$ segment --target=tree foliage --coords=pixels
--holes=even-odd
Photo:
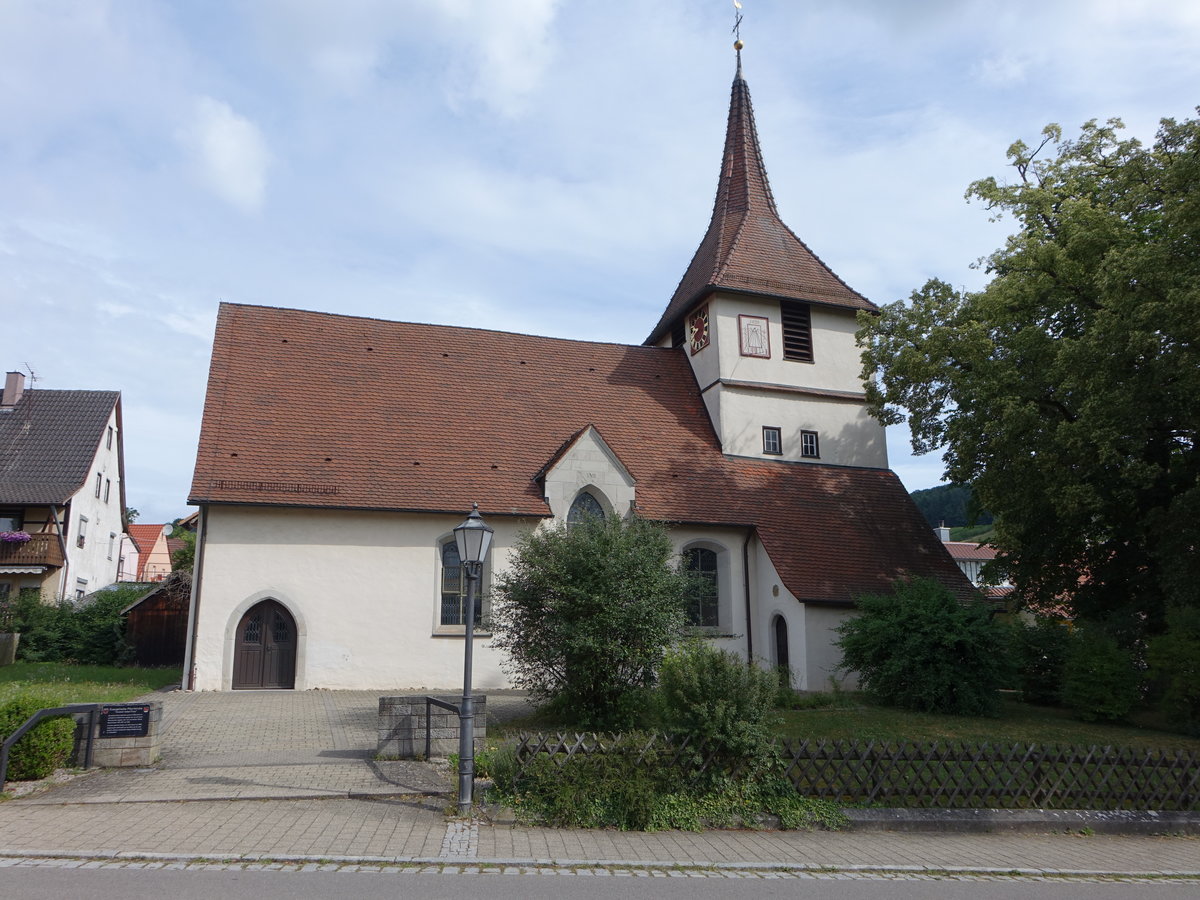
[[[863,690],[884,704],[918,711],[974,716],[999,715],[999,690],[1010,676],[1009,633],[992,619],[992,611],[982,600],[963,604],[934,579],[915,579],[897,584],[892,594],[862,596],[857,599],[859,615],[838,626],[838,644],[843,654],[841,669],[858,672]]]
[[[1160,705],[1173,727],[1187,734],[1200,735],[1200,607],[1172,607],[1167,614],[1168,631],[1149,643],[1147,654],[1151,677],[1157,681],[1162,694]]]
[[[1073,631],[1067,652],[1062,693],[1062,701],[1081,721],[1122,721],[1128,716],[1140,697],[1141,679],[1131,651],[1120,646],[1116,638],[1095,624]]]
[[[943,524],[950,528],[979,525],[990,525],[993,521],[992,514],[979,508],[970,485],[941,485],[936,487],[912,492],[912,499],[931,527],[935,528]]]
[[[671,565],[673,550],[665,527],[635,517],[625,521],[613,517],[585,519],[575,525],[544,528],[520,536],[506,571],[496,582],[492,615],[493,645],[508,652],[507,668],[515,684],[528,689],[537,698],[554,702],[560,712],[581,727],[614,728],[630,725],[640,691],[651,684],[667,647],[682,631],[689,578]]]
[[[860,316],[865,375],[879,378],[869,389],[874,412],[888,425],[908,419],[916,453],[944,447],[947,480],[972,484],[980,504],[996,516],[1000,560],[1022,597],[1073,596],[1078,615],[1107,623],[1128,647],[1143,630],[1161,631],[1168,602],[1196,606],[1200,584],[1200,455],[1196,442],[1200,420],[1200,120],[1164,120],[1152,147],[1122,136],[1120,121],[1086,123],[1077,140],[1064,140],[1058,126],[1048,126],[1037,148],[1017,141],[1007,152],[1017,177],[1007,184],[988,177],[971,185],[966,196],[983,202],[996,218],[1011,215],[1020,227],[985,263],[993,278],[981,292],[962,292],[933,279],[904,303],[890,304],[879,317]]]

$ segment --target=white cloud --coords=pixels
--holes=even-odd
[[[262,133],[252,121],[238,114],[227,103],[205,96],[197,100],[191,124],[182,132],[181,139],[195,156],[205,182],[218,196],[245,213],[255,213],[261,208],[266,188],[266,176],[271,157]]]
[[[456,43],[460,43],[458,67],[466,83],[461,88],[470,99],[479,100],[504,116],[516,116],[526,111],[530,96],[540,84],[544,74],[554,55],[549,33],[560,0],[459,0],[443,4],[440,9],[448,23]]]
[[[974,70],[977,77],[986,84],[999,87],[1017,84],[1025,80],[1031,61],[1028,57],[1006,52],[1002,52],[981,60],[977,63]]]

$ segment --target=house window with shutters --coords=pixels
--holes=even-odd
[[[794,301],[781,301],[781,307],[784,351],[784,359],[811,362],[814,360],[812,340],[810,308],[808,304]]]

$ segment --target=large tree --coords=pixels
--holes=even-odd
[[[1071,596],[1079,616],[1108,623],[1127,639],[1161,629],[1167,605],[1200,603],[1200,454],[1196,445],[1200,418],[1200,120],[1164,120],[1151,147],[1123,136],[1120,121],[1085,124],[1077,140],[1064,140],[1058,126],[1048,126],[1036,148],[1017,141],[1007,152],[1016,176],[1005,182],[988,177],[971,185],[966,197],[982,201],[995,217],[1012,216],[1019,228],[985,263],[992,279],[981,292],[961,292],[936,279],[875,317],[860,316],[865,375],[878,377],[869,389],[874,411],[886,424],[909,420],[915,452],[944,448],[947,479],[973,485],[980,504],[996,515],[1000,558],[1023,598]]]

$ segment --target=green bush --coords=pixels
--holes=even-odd
[[[1031,625],[1019,622],[1013,626],[1014,642],[1014,654],[1018,662],[1017,685],[1025,702],[1043,705],[1055,705],[1060,701],[1068,648],[1070,643],[1070,631],[1065,625],[1052,619],[1038,618]]]
[[[67,762],[73,749],[75,726],[74,719],[68,716],[60,716],[42,721],[11,748],[8,769],[6,777],[8,781],[24,781],[45,778]],[[42,707],[34,700],[19,698],[0,706],[0,740],[6,739]]]
[[[22,592],[14,605],[13,617],[15,629],[22,635],[18,649],[19,658],[31,662],[71,662],[93,665],[111,665],[128,661],[130,649],[125,637],[125,621],[120,611],[146,592],[144,584],[97,592],[82,603],[66,599],[51,604],[43,603],[35,591]]]
[[[509,782],[497,776],[495,799],[510,804],[524,821],[566,827],[614,827],[626,830],[698,829],[705,827],[756,827],[766,815],[775,815],[783,828],[840,827],[846,820],[832,803],[799,797],[790,783],[778,773],[762,774],[754,778],[720,778],[701,789],[686,783],[670,761],[671,753],[642,749],[653,742],[648,733],[629,733],[603,753],[580,754],[563,761],[539,755]]]
[[[914,579],[898,583],[891,595],[868,595],[857,598],[859,615],[840,625],[838,645],[843,653],[842,670],[858,672],[862,688],[881,703],[919,711],[972,716],[998,716],[1000,708],[999,688],[1005,684],[1011,670],[1008,636],[1004,627],[993,621],[991,608],[982,601],[961,603],[944,586],[931,579]]]
[[[749,765],[766,761],[773,755],[772,713],[779,687],[778,675],[751,665],[733,654],[700,642],[690,642],[666,655],[660,671],[658,707],[663,726],[674,734],[683,735],[703,744],[703,758],[711,757],[717,769],[726,768],[736,762]]]
[[[612,516],[586,519],[569,527],[545,528],[519,536],[505,574],[496,583],[492,613],[493,646],[507,653],[506,668],[516,686],[527,688],[536,699],[547,701],[569,723],[585,729],[620,729],[638,723],[647,686],[653,682],[665,650],[681,633],[689,578],[670,566],[674,553],[666,528],[656,523]]]
[[[1115,638],[1096,625],[1087,625],[1076,629],[1071,638],[1066,659],[1062,701],[1082,721],[1120,721],[1127,717],[1138,700],[1142,680],[1135,668],[1133,653],[1119,646]]]
[[[1147,657],[1151,675],[1161,691],[1160,708],[1169,718],[1174,728],[1191,735],[1200,735],[1200,609],[1192,607],[1172,607],[1167,614],[1167,632],[1149,642]]]

